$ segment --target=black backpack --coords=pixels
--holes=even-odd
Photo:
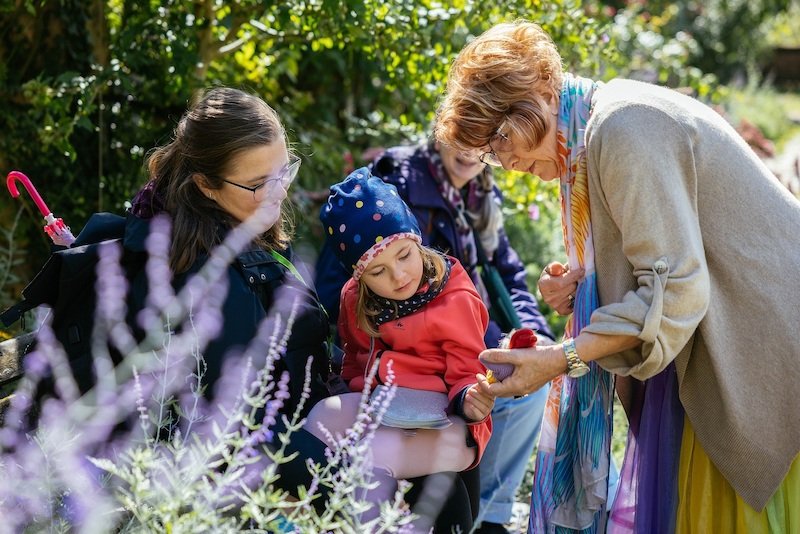
[[[83,392],[92,385],[91,337],[95,316],[96,300],[95,283],[100,244],[110,241],[123,242],[126,218],[108,213],[97,213],[92,215],[71,247],[53,252],[44,266],[22,292],[23,300],[3,312],[0,319],[6,327],[18,321],[25,312],[43,304],[50,305],[53,314],[52,327],[56,337],[65,349],[79,387]],[[143,268],[146,260],[146,253],[137,254],[125,250],[121,262],[129,279]]]

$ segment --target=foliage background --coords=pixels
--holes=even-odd
[[[766,21],[778,13],[785,29],[790,0],[714,0],[709,2],[533,0],[456,0],[450,3],[431,0],[294,0],[287,2],[196,0],[0,0],[0,166],[6,172],[17,168],[32,178],[56,215],[78,230],[94,211],[124,212],[125,203],[146,180],[143,165],[148,150],[167,140],[174,125],[198,88],[230,84],[259,94],[278,110],[304,163],[294,193],[299,241],[308,252],[318,248],[317,193],[344,176],[351,156],[357,166],[363,149],[415,141],[426,135],[446,78],[448,64],[468,39],[498,22],[524,18],[541,23],[561,48],[567,70],[597,79],[626,75],[675,86],[690,86],[699,97],[714,101],[724,94],[717,82],[730,80],[752,69],[764,51]],[[560,256],[557,191],[528,176],[502,173],[497,176],[506,193],[509,231],[533,274],[543,263]],[[41,219],[30,201],[16,202],[5,196],[0,203],[0,307],[13,302],[49,253],[49,243],[39,228]]]

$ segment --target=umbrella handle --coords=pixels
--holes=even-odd
[[[46,218],[51,213],[46,204],[28,177],[20,171],[11,171],[7,176],[7,187],[12,197],[15,198],[19,197],[19,192],[15,181],[20,181],[28,192],[44,218]]]

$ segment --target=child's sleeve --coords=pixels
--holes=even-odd
[[[475,374],[486,372],[477,355],[485,349],[484,334],[488,325],[488,313],[484,304],[476,292],[460,290],[443,296],[446,300],[442,303],[447,313],[430,313],[430,332],[436,332],[440,339],[440,345],[446,359],[445,381],[451,401],[465,388],[476,383]]]
[[[350,279],[342,289],[337,327],[343,351],[342,377],[348,384],[351,391],[362,391],[364,384],[364,376],[370,349],[368,336],[357,327],[355,309],[357,298],[357,288]]]
[[[488,313],[484,304],[474,289],[455,291],[451,294],[443,295],[447,300],[443,302],[445,308],[438,313],[430,314],[432,332],[437,332],[440,337],[440,345],[445,354],[446,362],[445,380],[450,400],[453,405],[460,402],[463,417],[463,396],[465,389],[476,383],[476,374],[486,372],[477,355],[485,349],[484,334],[488,325]],[[492,429],[491,416],[477,422],[468,421],[468,429],[477,446],[476,460],[470,468],[477,466],[490,438]]]

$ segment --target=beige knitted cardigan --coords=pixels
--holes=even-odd
[[[760,511],[783,480],[800,447],[800,203],[777,180],[721,116],[703,104],[671,90],[629,80],[615,80],[596,91],[594,111],[586,130],[587,161],[594,246],[600,304],[585,330],[593,333],[633,335],[643,340],[642,348],[613,355],[598,362],[612,372],[646,380],[675,360],[681,401],[704,450],[735,490],[752,507]]]

